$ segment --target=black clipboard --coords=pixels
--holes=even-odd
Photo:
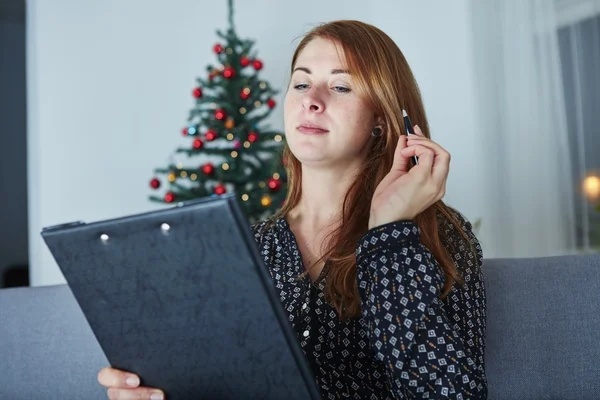
[[[311,371],[281,304],[268,271],[263,262],[247,221],[233,193],[179,204],[170,208],[92,223],[78,222],[44,228],[41,234],[63,274],[111,366],[139,374],[143,385],[163,389],[168,400],[210,399],[319,399],[320,395]]]

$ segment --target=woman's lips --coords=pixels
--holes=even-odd
[[[304,134],[315,135],[324,134],[329,132],[328,130],[313,124],[302,124],[297,127],[298,131]]]

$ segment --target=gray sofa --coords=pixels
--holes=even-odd
[[[486,361],[490,400],[562,399],[600,399],[600,255],[587,255],[524,259],[487,259],[484,264],[488,303],[487,348]],[[67,285],[0,290],[0,399],[106,399],[106,391],[96,382],[97,372],[108,364]]]

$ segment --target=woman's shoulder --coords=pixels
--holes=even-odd
[[[440,237],[444,245],[451,255],[458,267],[467,268],[473,266],[477,269],[481,266],[483,259],[483,253],[481,244],[474,231],[472,223],[460,212],[453,207],[445,206],[451,218],[442,213],[438,213],[438,221]]]
[[[273,236],[276,232],[277,219],[273,217],[259,221],[250,224],[250,229],[257,243],[262,243],[266,239]]]

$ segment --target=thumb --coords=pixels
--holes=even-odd
[[[409,158],[403,155],[403,151],[407,146],[407,136],[403,135],[400,135],[394,154],[393,164],[391,170],[399,172],[408,172]]]

